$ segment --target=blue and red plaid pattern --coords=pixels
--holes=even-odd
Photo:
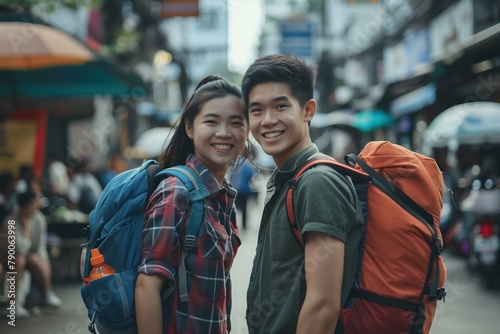
[[[146,209],[145,224],[143,235],[142,262],[137,271],[149,275],[157,275],[166,279],[165,286],[176,283],[176,288],[167,300],[163,301],[163,333],[226,333],[230,332],[231,286],[229,272],[234,258],[241,243],[240,233],[236,224],[236,216],[234,206],[235,190],[225,180],[221,186],[206,167],[195,156],[190,156],[185,164],[198,173],[211,195],[204,200],[204,218],[198,236],[197,245],[186,257],[187,282],[189,302],[181,303],[179,299],[178,280],[176,269],[181,259],[181,241],[184,237],[189,210],[189,198],[186,187],[176,178],[170,177],[162,181],[153,194]]]

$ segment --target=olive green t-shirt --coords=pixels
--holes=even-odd
[[[286,210],[286,192],[288,188],[288,182],[296,170],[312,157],[316,158],[319,152],[314,143],[299,152],[280,169],[274,171],[267,185],[268,190],[259,232],[256,252],[247,295],[247,323],[250,333],[295,333],[300,311],[305,297],[306,287],[303,249],[292,233]],[[358,263],[358,246],[363,233],[363,219],[360,205],[351,182],[344,176],[327,166],[317,166],[304,173],[296,187],[294,195],[296,219],[304,239],[308,232],[323,232],[345,242],[345,253],[341,299],[342,306],[346,301],[350,290],[353,284]],[[331,246],[324,244],[324,250],[329,252],[334,251]],[[316,263],[308,263],[308,265],[322,265],[319,259]],[[331,270],[342,270],[339,268],[331,268]]]

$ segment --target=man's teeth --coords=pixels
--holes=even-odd
[[[267,133],[263,136],[266,138],[273,138],[277,137],[283,133],[281,132],[270,132],[272,133]]]

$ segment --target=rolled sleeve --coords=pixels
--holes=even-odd
[[[169,281],[173,281],[175,276],[175,269],[178,265],[181,257],[181,253],[179,237],[177,229],[182,226],[186,215],[186,208],[189,200],[186,188],[176,187],[170,182],[163,182],[153,194],[147,206],[143,233],[142,238],[142,262],[138,269],[138,273],[143,273],[149,275],[157,275]]]
[[[345,243],[347,238],[349,225],[356,220],[356,204],[353,192],[350,186],[349,180],[327,167],[320,166],[317,168],[325,168],[324,173],[308,173],[304,175],[297,188],[297,194],[293,197],[302,199],[301,203],[296,203],[297,211],[297,220],[304,216],[304,221],[298,221],[302,234],[309,232],[320,232],[325,233],[337,238]]]

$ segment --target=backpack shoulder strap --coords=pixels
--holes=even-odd
[[[154,160],[144,162],[147,164],[146,167],[147,180],[148,184],[146,202],[146,206],[149,199],[156,188],[157,184],[155,181],[155,177],[157,173],[161,171],[163,167],[159,164],[154,162]]]
[[[294,210],[293,192],[301,175],[308,170],[319,165],[325,165],[331,167],[341,174],[351,177],[351,179],[355,180],[368,182],[370,178],[367,174],[352,167],[328,158],[326,159],[318,159],[310,160],[296,171],[292,178],[289,179],[289,186],[286,197],[286,209],[289,222],[294,236],[303,248],[303,243],[300,230],[296,221]]]
[[[209,196],[209,192],[208,189],[198,175],[190,168],[186,166],[181,165],[165,169],[156,174],[155,179],[158,185],[161,179],[170,176],[176,176],[184,185],[188,191],[191,204],[190,205],[190,211],[186,229],[186,234],[182,243],[182,257],[178,267],[179,277],[179,289],[181,302],[186,302],[189,300],[187,288],[187,281],[186,274],[185,259],[190,250],[195,246],[198,232],[199,232],[203,219],[204,213],[204,206],[203,199]]]

